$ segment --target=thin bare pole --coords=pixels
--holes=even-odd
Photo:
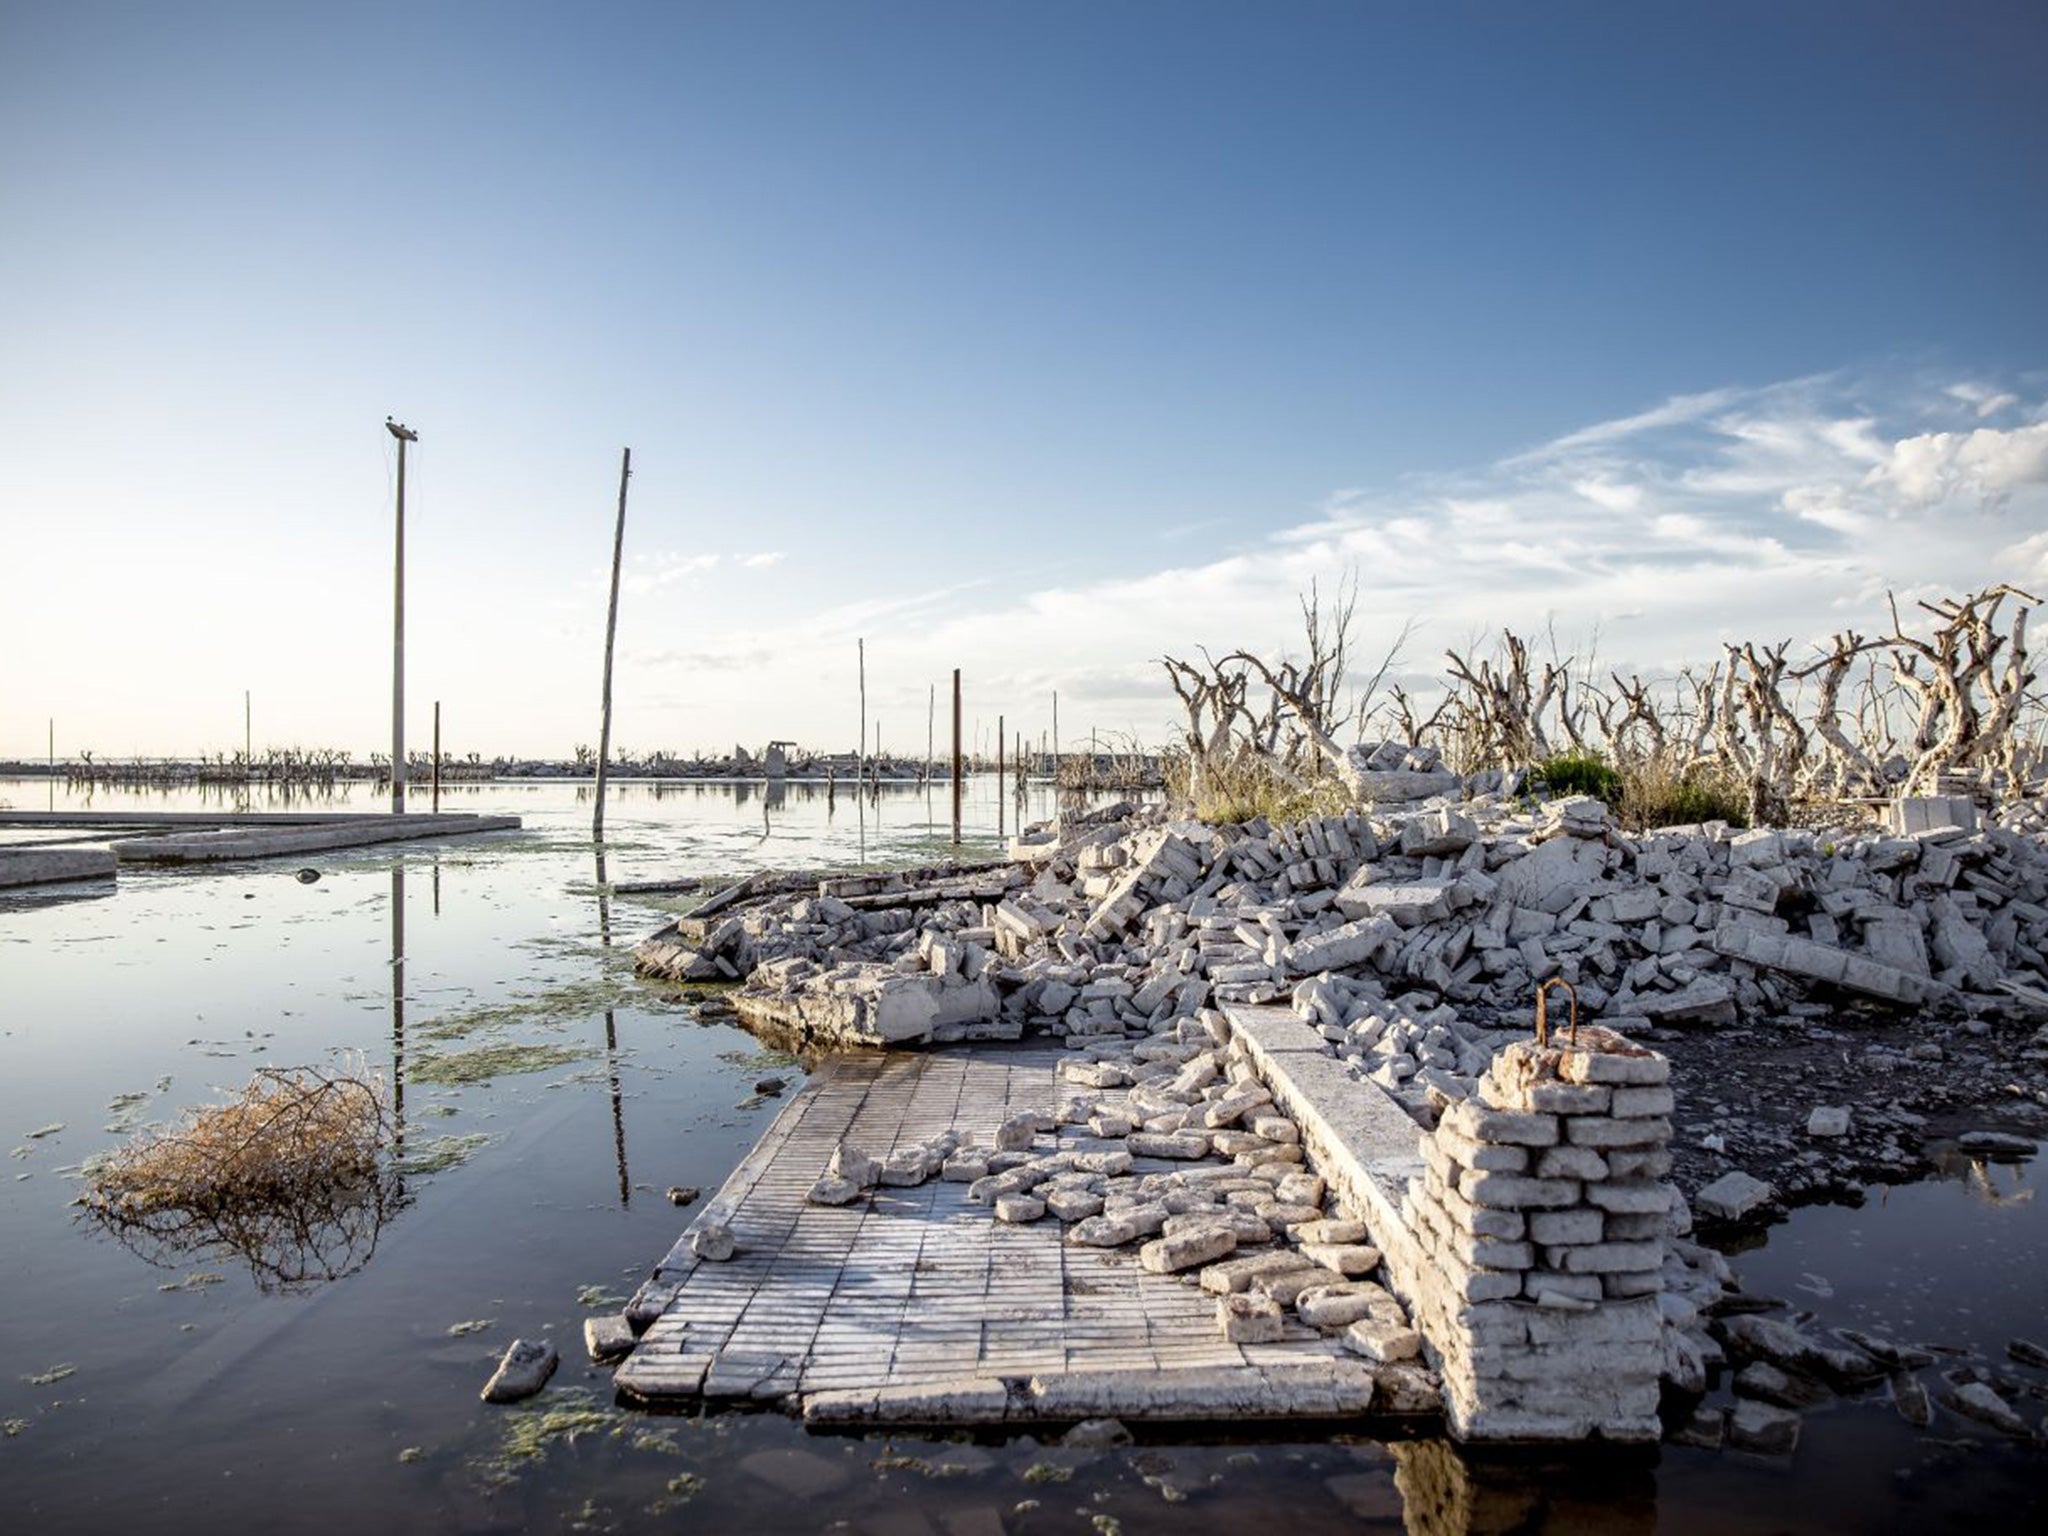
[[[593,837],[595,842],[602,843],[607,781],[607,769],[612,722],[612,689],[614,649],[621,575],[623,536],[630,472],[630,447],[623,449],[618,499],[602,686],[602,712],[600,742],[596,768]]]
[[[951,798],[952,816],[952,843],[957,846],[962,841],[962,792],[963,788],[961,674],[960,669],[954,668],[952,675],[953,707],[952,718]]]
[[[1053,762],[1052,766],[1056,806],[1061,782],[1061,771],[1058,723],[1058,697],[1056,689],[1052,697],[1052,748]]]
[[[251,695],[250,690],[245,689],[245,742],[244,765],[245,777],[253,775],[253,766],[251,718]]]
[[[858,672],[860,711],[860,748],[857,758],[856,789],[864,788],[866,779],[868,742],[864,647],[864,638],[857,639]]]
[[[435,700],[434,707],[432,778],[432,810],[438,814],[441,788],[441,770],[442,762],[441,739],[441,709],[440,700]]]
[[[925,781],[928,786],[933,773],[935,757],[935,705],[936,691],[935,684],[929,684],[928,689],[928,734],[927,757],[925,768]]]
[[[1005,835],[1005,808],[1004,797],[1006,782],[1005,743],[1005,717],[999,713],[997,727],[996,765],[997,769],[998,836]]]
[[[386,428],[398,442],[396,500],[394,578],[394,625],[392,719],[392,813],[401,814],[405,811],[406,765],[404,735],[404,687],[405,505],[407,446],[417,440],[417,433],[387,416]]]

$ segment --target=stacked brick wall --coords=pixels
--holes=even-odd
[[[1422,1141],[1424,1172],[1410,1182],[1401,1211],[1424,1256],[1408,1287],[1415,1320],[1439,1357],[1452,1432],[1466,1439],[1656,1439],[1663,1328],[1658,1301],[1670,1204],[1668,1061],[1606,1029],[1588,1028],[1568,1047],[1519,1041],[1496,1055],[1473,1099],[1452,1108]]]

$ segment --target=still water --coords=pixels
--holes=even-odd
[[[585,787],[548,781],[470,786],[443,794],[447,808],[521,814],[525,831],[429,847],[372,849],[185,873],[134,869],[110,885],[0,898],[0,1278],[0,1529],[27,1531],[835,1530],[916,1533],[1310,1530],[1843,1531],[2039,1527],[2048,1463],[1952,1418],[1913,1432],[1879,1398],[1811,1414],[1798,1456],[1777,1462],[1669,1448],[1649,1458],[1472,1459],[1432,1440],[1386,1445],[1342,1434],[1148,1435],[1129,1448],[1078,1452],[1021,1439],[816,1436],[774,1413],[657,1418],[618,1410],[579,1346],[582,1318],[619,1305],[688,1219],[664,1198],[672,1185],[714,1190],[775,1113],[752,1084],[801,1070],[631,976],[630,946],[686,900],[599,894]],[[80,1217],[80,1165],[142,1126],[241,1086],[258,1067],[332,1062],[340,1056],[402,1085],[408,1174],[390,1210],[288,1255],[122,1244]],[[2042,1334],[2048,1230],[2024,1166],[1975,1173],[1875,1197],[1860,1210],[1808,1210],[1737,1263],[1746,1280],[1840,1322],[1997,1352],[2013,1333]],[[614,882],[783,868],[924,862],[950,853],[947,794],[895,788],[866,803],[816,787],[627,784],[612,792],[605,874]],[[476,1396],[494,1361],[513,1336],[554,1338],[564,1361],[548,1391],[527,1408],[490,1408]],[[94,793],[0,781],[0,802],[24,808],[235,809],[216,794]],[[993,851],[1019,808],[977,782],[967,796],[968,852]],[[360,787],[292,808],[381,809]]]

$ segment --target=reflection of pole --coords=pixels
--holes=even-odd
[[[417,433],[387,416],[386,428],[398,442],[394,579],[394,631],[392,721],[392,812],[400,815],[405,811],[406,765],[404,735],[404,554],[406,467],[407,444],[417,441]]]
[[[595,783],[595,806],[593,820],[593,839],[601,842],[603,835],[607,766],[611,731],[613,658],[618,606],[624,525],[630,469],[630,447],[623,449],[617,513],[603,675],[601,732]]]
[[[952,843],[957,846],[961,842],[962,828],[962,781],[963,777],[962,744],[961,672],[957,667],[952,673],[953,696],[951,773],[952,825]]]
[[[623,1104],[615,1009],[607,1008],[604,1013],[606,1054],[619,1196],[622,1208],[630,1205],[630,1189],[623,1123]],[[596,884],[601,946],[608,951],[611,946],[611,931],[605,855],[600,844],[595,854]]]
[[[392,1023],[394,1139],[395,1158],[402,1162],[405,1149],[405,1075],[404,978],[405,941],[404,918],[405,894],[405,868],[401,861],[394,860],[391,871],[390,916],[391,1019]]]

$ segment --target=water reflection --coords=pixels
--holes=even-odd
[[[630,1188],[623,1117],[623,1099],[615,1007],[608,1006],[604,1011],[605,1054],[612,1121],[618,1192],[621,1208],[630,1207]],[[609,952],[612,946],[609,886],[603,844],[595,847],[595,884],[601,947]]]
[[[405,1155],[406,1122],[405,1099],[405,981],[404,977],[405,945],[404,911],[405,905],[405,870],[402,860],[394,859],[390,874],[389,920],[390,944],[390,1003],[392,1050],[393,1138],[393,1159],[402,1165]]]
[[[1605,1447],[1579,1454],[1551,1452],[1478,1452],[1441,1439],[1391,1443],[1404,1530],[1411,1536],[1507,1536],[1511,1533],[1550,1531],[1616,1536],[1650,1536],[1657,1526],[1656,1451]]]

